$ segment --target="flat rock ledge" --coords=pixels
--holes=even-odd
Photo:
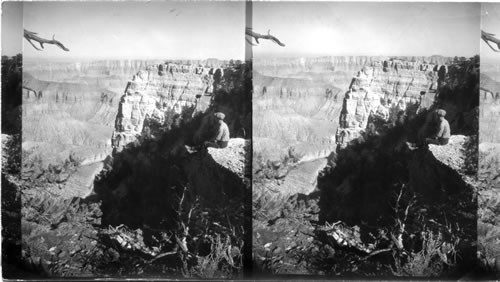
[[[232,140],[231,138],[227,147],[223,149],[212,148],[208,148],[208,152],[217,163],[227,169],[236,174],[242,178],[249,178],[249,164],[250,140],[239,138],[233,138]]]

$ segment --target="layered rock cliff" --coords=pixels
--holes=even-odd
[[[436,91],[438,80],[438,68],[432,65],[403,62],[385,61],[381,63],[376,63],[371,66],[365,66],[352,80],[348,90],[344,97],[342,110],[339,120],[339,128],[336,134],[338,144],[344,145],[361,136],[362,132],[379,135],[384,126],[394,126],[396,122],[403,123],[407,115],[410,119],[419,112],[430,106],[434,97],[433,93],[426,93]],[[446,67],[443,66],[443,75],[446,75]]]
[[[160,126],[164,124],[166,119],[183,114],[192,116],[198,111],[205,111],[208,105],[206,101],[204,106],[202,100],[208,100],[205,96],[213,94],[214,74],[218,73],[220,78],[223,69],[211,69],[187,65],[161,64],[152,66],[138,72],[127,85],[124,95],[121,99],[112,140],[113,146],[119,150],[124,146],[136,140],[137,136],[141,135],[144,129],[144,122],[147,121],[147,131],[153,136],[157,135]]]

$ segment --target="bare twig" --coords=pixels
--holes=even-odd
[[[481,90],[489,94],[491,94],[492,99],[494,97],[494,93],[491,91],[485,88],[480,86],[480,90]],[[485,96],[486,98],[486,93]]]
[[[408,215],[410,207],[414,205],[415,203],[415,196],[409,201],[404,211],[403,217],[401,220],[398,216],[398,214],[400,206],[400,202],[403,192],[405,185],[403,184],[397,197],[395,205],[393,209],[394,209],[396,216],[395,221],[396,219],[396,226],[398,229],[397,234],[398,232],[397,237],[393,234],[391,234],[391,238],[392,240],[396,245],[398,249],[402,250],[404,246],[403,245],[403,235],[405,232],[405,225]]]
[[[495,52],[500,52],[500,39],[497,39],[494,34],[489,33],[482,31],[481,32],[481,37],[491,49]],[[494,47],[489,43],[492,42],[496,44],[497,48],[496,50]]]
[[[179,199],[178,204],[178,208],[177,212],[179,216],[181,215],[182,211],[182,205],[184,200],[185,194],[187,187],[185,186],[184,185],[183,190],[181,197],[177,198]]]
[[[399,193],[397,198],[396,200],[395,207],[393,208],[395,211],[397,213],[399,209],[399,203],[403,192],[404,186],[403,184],[402,186]]]
[[[274,36],[270,34],[270,30],[268,30],[268,34],[266,35],[260,34],[253,31],[252,28],[246,28],[245,34],[248,36],[252,37],[254,38],[256,43],[259,44],[259,39],[265,39],[270,40],[279,45],[280,46],[284,47],[286,45],[279,40],[279,39]],[[246,39],[251,45],[256,46],[256,44],[254,44],[247,39]]]
[[[24,85],[23,84],[22,88],[27,90],[29,92],[27,93],[32,92],[36,95],[34,96],[37,96],[37,92],[35,90]]]
[[[69,49],[65,47],[62,43],[56,40],[55,39],[55,35],[53,35],[52,40],[45,39],[38,36],[37,33],[29,31],[25,29],[24,30],[24,37],[33,47],[34,48],[39,51],[44,48],[43,44],[51,44],[56,45],[60,48],[65,51],[69,51]],[[40,45],[41,49],[36,46],[35,45],[32,41],[32,40],[38,42]]]
[[[253,46],[257,46],[257,44],[255,44],[250,40],[247,38],[244,39],[249,43],[249,44]]]
[[[392,248],[384,248],[386,249],[382,249],[374,251],[362,259],[362,260],[366,260],[371,257],[380,253],[391,251],[392,251]]]
[[[177,254],[177,251],[171,251],[169,252],[163,253],[156,256],[152,259],[147,261],[147,263],[151,263],[163,257],[175,254]]]

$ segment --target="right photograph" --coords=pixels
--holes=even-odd
[[[478,213],[478,251],[480,262],[486,272],[500,274],[500,131],[500,100],[500,25],[500,3],[482,3],[481,20],[481,50],[480,105],[479,155],[479,169],[478,174],[481,184],[479,188],[478,201],[479,206]]]
[[[478,273],[495,272],[498,232],[495,211],[500,204],[500,200],[492,185],[498,175],[496,132],[499,108],[495,108],[500,83],[493,79],[500,74],[500,61],[492,61],[488,66],[489,80],[481,72],[481,88],[479,53],[487,48],[492,59],[500,58],[499,42],[494,35],[499,24],[492,19],[490,30],[484,25],[480,36],[481,16],[500,19],[493,4],[490,10],[477,3],[347,3],[337,2],[301,3],[253,2],[252,25],[246,28],[247,43],[253,46],[253,162],[252,166],[253,202],[253,273],[258,277],[281,277],[272,275],[324,275],[351,278],[431,277],[453,279],[477,277]],[[481,199],[478,209],[478,191]],[[477,159],[481,147],[481,160]],[[478,177],[478,161],[481,169]]]

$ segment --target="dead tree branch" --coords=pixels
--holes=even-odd
[[[148,265],[149,264],[163,257],[176,254],[178,253],[176,249],[175,251],[172,251],[160,254],[156,256],[152,259],[147,261]]]
[[[482,31],[481,32],[481,37],[491,49],[495,52],[500,52],[500,39],[497,39],[494,34],[489,33]],[[496,50],[494,47],[489,43],[492,42],[496,44],[497,48]]]
[[[29,31],[25,29],[24,30],[24,37],[33,47],[34,48],[39,51],[44,48],[43,44],[51,44],[56,45],[65,51],[69,51],[69,49],[65,47],[62,43],[56,40],[55,41],[55,36],[54,34],[52,40],[45,39],[38,36],[37,33]],[[32,41],[32,40],[38,42],[40,45],[41,49],[38,48]]]
[[[246,39],[251,45],[256,46],[260,43],[259,40],[260,39],[265,39],[270,40],[279,45],[280,46],[284,47],[286,45],[279,40],[279,39],[274,36],[270,34],[270,30],[268,30],[268,34],[266,35],[260,34],[255,32],[250,28],[246,28],[246,33],[245,31],[246,36],[249,36],[255,39],[256,44],[252,43],[247,37]]]
[[[391,233],[390,235],[392,240],[395,244],[396,246],[399,250],[403,250],[404,245],[403,244],[403,235],[406,231],[405,228],[409,210],[415,203],[415,196],[412,197],[404,210],[403,219],[399,218],[398,214],[400,209],[400,202],[402,198],[403,192],[405,185],[403,184],[397,196],[396,202],[394,207],[393,208],[394,211],[396,216],[395,219],[396,220],[397,236]]]
[[[363,258],[362,259],[362,260],[366,260],[371,257],[378,254],[385,252],[388,252],[394,250],[391,248],[384,248],[386,249],[381,249],[374,251],[368,255]]]
[[[37,91],[35,91],[35,90],[24,85],[23,84],[22,88],[27,90],[28,91],[28,95],[29,97],[29,93],[32,92],[36,95],[34,96],[37,96]]]
[[[493,92],[483,87],[480,87],[480,91],[481,90],[485,92],[484,96],[486,100],[487,94],[490,94],[493,99],[495,96]]]

